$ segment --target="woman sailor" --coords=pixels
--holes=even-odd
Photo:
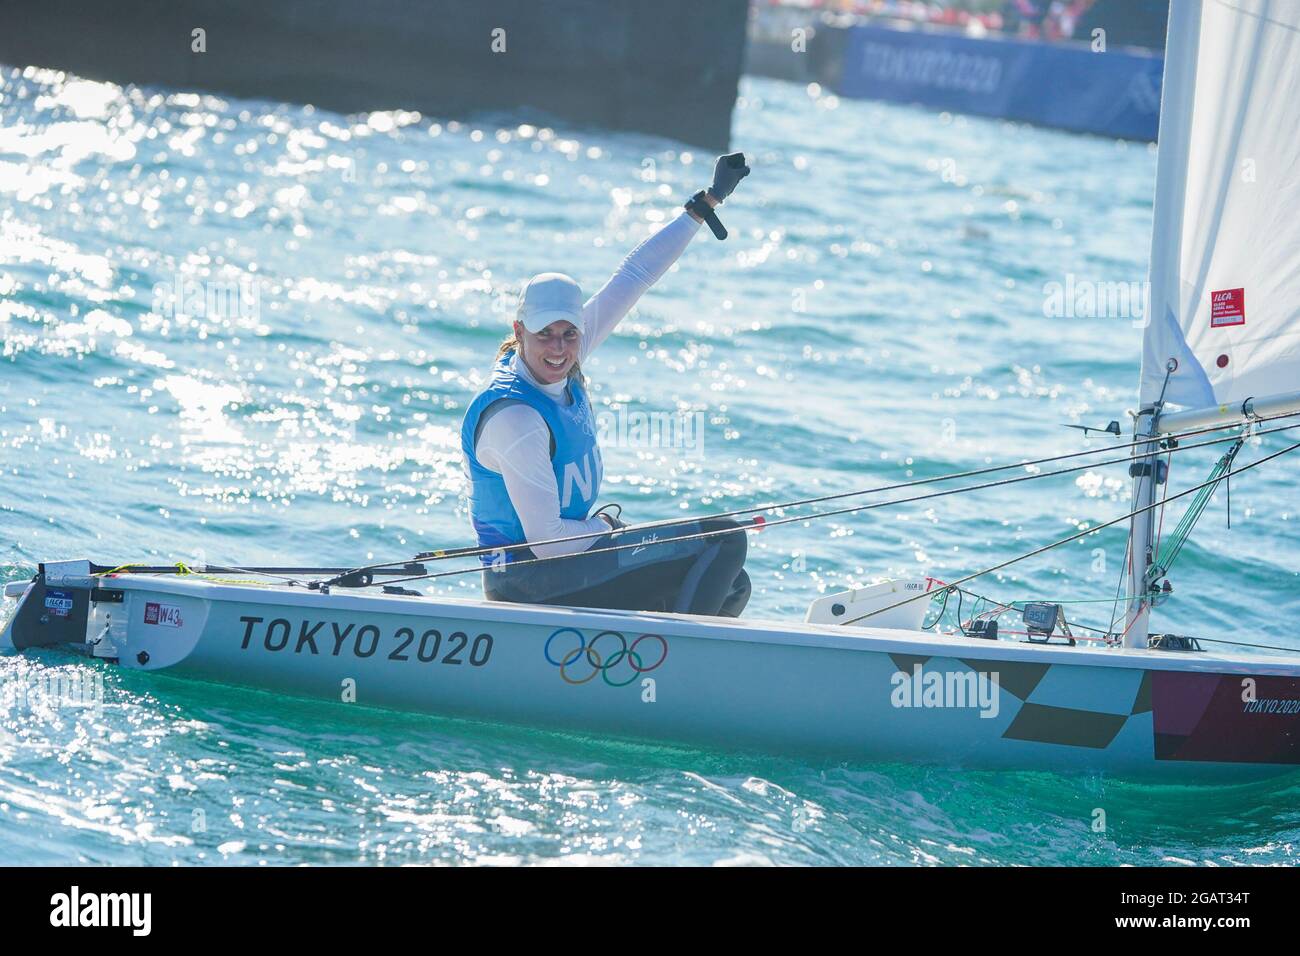
[[[706,220],[719,239],[726,235],[713,211],[749,172],[742,153],[718,158],[711,187],[695,194],[678,217],[633,249],[604,287],[584,303],[578,284],[564,273],[544,273],[534,276],[523,289],[512,333],[501,346],[489,382],[470,404],[462,425],[461,446],[470,485],[470,515],[480,548],[498,549],[483,555],[485,593],[488,600],[738,616],[748,600],[751,585],[743,567],[748,543],[743,530],[682,541],[685,536],[740,527],[724,518],[608,535],[626,525],[615,515],[591,511],[599,493],[603,469],[592,409],[580,368],[587,356],[606,339],[642,295],[675,262]],[[574,538],[530,547],[504,546]]]

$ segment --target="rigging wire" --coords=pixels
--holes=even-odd
[[[1179,499],[1218,482],[1254,468],[1268,461],[1282,456],[1300,448],[1300,441],[1234,470],[1226,472],[1217,478],[1213,478],[1173,495],[1167,495],[1159,501],[1132,511],[1119,517],[1089,528],[1019,556],[970,574],[951,583],[956,586],[1068,543],[1162,506],[1166,502]],[[910,603],[927,595],[921,594],[840,623],[851,624]]]
[[[1159,553],[1162,540],[1163,525],[1166,509],[1162,503],[1159,513],[1159,519],[1155,542],[1155,554]],[[1172,472],[1172,450],[1167,455],[1166,459],[1165,478],[1165,483],[1167,488]]]
[[[615,538],[636,531],[651,530],[713,518],[752,513],[765,510],[779,510],[805,503],[812,503],[922,485],[964,477],[976,476],[1016,468],[1098,454],[1116,448],[1131,448],[1137,445],[1151,443],[1149,439],[1033,460],[926,478],[868,489],[840,493],[792,502],[759,506],[712,515],[631,526],[612,532],[602,532],[555,539],[544,542],[528,542],[497,548],[483,548],[471,547],[423,553],[417,557],[422,560],[479,556],[516,548],[601,537],[609,535]],[[720,529],[674,538],[679,541],[704,538],[825,517],[854,513],[895,504],[902,504],[1041,478],[1047,478],[1111,464],[1135,461],[1148,455],[1142,454],[1131,457],[1113,459],[1047,472],[1042,472],[915,496],[847,508],[788,517],[766,522],[756,516],[753,523],[732,528]],[[409,559],[347,569],[329,568],[311,568],[273,569],[280,572],[317,573],[324,572],[336,575],[329,579],[306,582],[305,586],[311,590],[340,583],[346,579],[374,572],[385,576],[402,575],[406,569],[397,565],[412,565],[411,571],[419,567]],[[1177,439],[1242,426],[1242,422],[1231,422],[1171,435],[1162,440],[1171,443],[1170,451],[1192,450],[1231,441],[1242,441],[1241,436],[1228,436],[1188,445],[1178,444]],[[1281,432],[1300,427],[1300,422],[1258,431],[1258,423],[1297,416],[1300,412],[1291,412],[1255,419],[1249,423],[1251,437]],[[519,560],[511,563],[516,566],[606,551],[614,551],[641,546],[641,541],[575,553]],[[480,565],[446,572],[420,574],[391,578],[388,583],[394,584],[483,571]],[[138,565],[122,565],[109,573],[178,573],[179,568],[142,568]],[[222,566],[218,570],[230,572],[265,574],[272,569],[241,568]],[[285,578],[288,584],[302,583],[296,578]]]
[[[1157,543],[1156,556],[1152,565],[1160,577],[1166,575],[1176,559],[1208,505],[1219,483],[1225,481],[1223,475],[1231,467],[1245,440],[1239,437],[1231,448],[1218,460],[1210,475],[1214,482],[1196,495],[1171,535],[1166,548],[1162,550]]]
[[[1131,536],[1126,536],[1125,553],[1122,561],[1115,594],[1112,604],[1111,616],[1106,633],[1113,633],[1120,602],[1120,596],[1129,567],[1130,555],[1132,544]],[[1126,596],[1124,600],[1126,607],[1132,600],[1132,596]]]
[[[679,536],[669,539],[677,542],[703,539],[720,535],[774,527],[791,523],[866,511],[888,506],[909,503],[987,488],[1013,484],[1025,481],[1071,473],[1107,464],[1136,460],[1131,457],[1103,462],[1096,462],[1053,471],[1019,476],[897,499],[782,518],[765,522],[761,525],[742,525],[732,528],[717,529]],[[515,567],[591,554],[613,552],[646,546],[644,541],[634,540],[624,544],[615,544],[571,554],[523,559],[511,562],[510,566]],[[421,580],[429,580],[469,573],[487,572],[483,565],[396,578],[389,581],[392,585]],[[1189,450],[1236,438],[1213,440],[1192,445],[1180,445],[1178,450]],[[1079,536],[1116,523],[1122,518],[1084,531]],[[629,529],[622,529],[611,536],[626,535],[628,530],[641,530],[637,525]],[[1280,452],[1246,466],[1252,467],[1282,453]],[[1145,509],[1141,509],[1133,514],[1159,506],[1158,502]],[[901,603],[909,603],[924,595],[919,595]],[[1283,428],[1300,427],[1300,425],[1291,425]],[[1174,496],[1180,497],[1191,491]],[[489,552],[497,549],[483,549]],[[970,576],[961,580],[971,580]],[[1195,486],[1194,490],[1204,486]],[[331,582],[322,582],[325,586]]]
[[[834,494],[791,502],[759,506],[703,516],[632,525],[619,529],[492,547],[468,547],[419,553],[417,562],[502,554],[507,551],[611,536],[615,540],[637,532],[652,531],[701,521],[774,510],[779,511],[801,505],[914,487],[932,483],[1091,455],[1117,448],[1149,443],[1149,439],[1142,442],[1076,452],[1058,456]],[[1113,464],[1131,463],[1150,456],[1143,454],[1091,462],[1083,465],[975,484],[933,493],[767,521],[756,516],[751,523],[674,537],[673,541],[687,541],[777,526],[793,522],[850,514],[890,505],[903,504],[1041,478],[1047,478]],[[565,554],[521,559],[510,562],[513,567],[641,546],[641,541]],[[404,559],[360,567],[329,579],[310,582],[307,586],[312,589],[331,586],[352,575],[387,568],[411,561]],[[392,579],[390,585],[483,570],[481,566]],[[1225,436],[1191,444],[1173,444],[1169,452],[1188,451],[1239,440],[1239,436]],[[1261,435],[1300,428],[1300,422],[1256,432]],[[1235,423],[1184,433],[1194,435],[1242,425]],[[1300,414],[1294,412],[1273,417],[1284,418]]]

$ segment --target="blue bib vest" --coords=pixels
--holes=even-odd
[[[475,455],[475,441],[480,420],[489,407],[500,401],[521,402],[538,411],[548,427],[553,440],[552,465],[559,493],[561,518],[585,520],[598,495],[603,473],[593,412],[583,386],[571,379],[567,386],[573,402],[567,406],[555,401],[512,369],[513,352],[508,352],[497,362],[488,385],[472,400],[461,426],[461,447],[469,484],[469,511],[479,547],[492,548],[526,541],[520,518],[509,497],[502,475],[483,466]],[[529,557],[522,549],[504,552],[504,561]],[[493,564],[493,555],[482,555],[484,566]]]

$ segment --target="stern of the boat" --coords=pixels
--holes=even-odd
[[[143,670],[170,666],[182,660],[195,646],[207,616],[208,602],[193,596],[150,593],[146,581],[129,581],[98,573],[87,559],[42,563],[30,582],[13,582],[4,586],[5,599],[16,599],[17,605],[0,634],[0,650],[22,651],[60,646]],[[130,629],[128,623],[138,618],[138,628]]]
[[[44,563],[30,581],[5,584],[4,595],[7,600],[16,599],[17,605],[0,634],[0,649],[17,651],[68,644],[83,645],[87,644],[92,595],[95,585],[88,560]]]

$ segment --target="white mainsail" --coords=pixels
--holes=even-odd
[[[1300,150],[1300,0],[1171,0],[1163,82],[1150,271],[1149,324],[1145,332],[1136,438],[1270,414],[1300,412]],[[1130,603],[1122,641],[1125,647],[1147,647],[1148,620],[1157,586],[1151,575],[1153,514],[1160,479],[1154,440],[1140,448],[1150,457],[1135,465],[1128,576]],[[1169,415],[1163,404],[1187,408]]]
[[[1143,408],[1159,399],[1170,358],[1177,360],[1164,401],[1190,408],[1240,405],[1242,401],[1300,389],[1300,0],[1171,0],[1159,134],[1156,195],[1150,270],[1150,323],[1145,334],[1140,395]]]

